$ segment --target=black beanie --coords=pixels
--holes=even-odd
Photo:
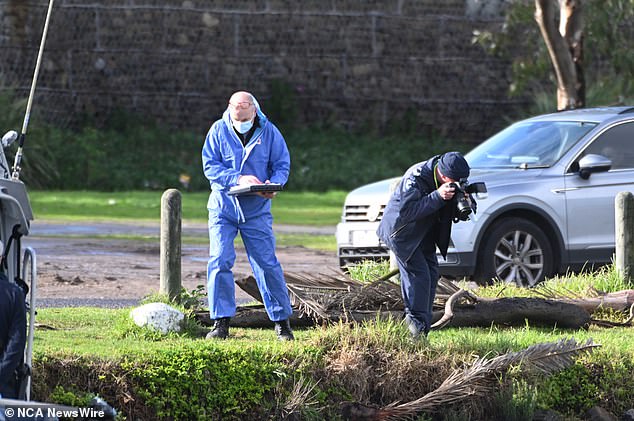
[[[443,175],[457,181],[466,178],[468,178],[470,171],[469,165],[463,156],[458,152],[449,152],[442,155],[438,161],[438,168]]]

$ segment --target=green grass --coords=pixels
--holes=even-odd
[[[103,221],[156,221],[160,219],[160,211],[162,192],[156,191],[98,192],[88,191],[30,191],[29,195],[34,214],[36,219],[80,220]],[[279,194],[273,199],[272,208],[275,222],[279,224],[322,226],[334,225],[339,222],[346,193],[342,191],[334,191],[322,193],[298,192],[285,191]],[[182,192],[182,216],[184,220],[203,222],[207,220],[207,204],[208,192]]]
[[[276,243],[277,247],[300,246],[311,249],[314,249],[326,251],[331,251],[335,252],[337,249],[336,239],[334,235],[291,234],[276,233]]]
[[[110,358],[182,346],[193,342],[210,343],[190,334],[156,337],[133,334],[125,335],[122,326],[133,323],[129,320],[129,309],[77,308],[38,308],[37,323],[44,326],[37,329],[34,347],[36,353],[73,354]],[[590,339],[601,345],[599,353],[634,360],[634,329],[623,327],[609,329],[597,327],[588,329],[570,330],[539,328],[530,326],[507,328],[494,326],[489,328],[446,328],[432,333],[427,351],[440,355],[485,355],[489,353],[516,351],[537,343],[556,341],[563,338],[574,337],[579,343]],[[230,341],[213,342],[214,346],[241,348],[250,344],[275,348],[288,346],[299,347],[323,347],[325,351],[337,347],[337,342],[345,335],[360,335],[390,348],[410,347],[421,348],[407,339],[406,328],[399,323],[369,322],[363,329],[351,330],[345,325],[336,325],[330,328],[316,328],[296,329],[296,341],[289,344],[281,343],[276,339],[273,329],[232,328]]]
[[[135,222],[139,223],[159,221],[162,192],[146,191],[112,192],[114,193],[83,191],[34,191],[29,193],[31,204],[36,220]],[[321,193],[301,192],[283,192],[273,199],[272,211],[275,224],[313,226],[334,226],[339,222],[346,193],[341,190]],[[336,251],[336,241],[334,235],[322,235],[295,233],[276,233],[277,245],[282,247],[289,246],[299,246],[327,251]],[[182,216],[184,221],[203,223],[207,221],[207,192],[182,192]],[[98,238],[156,242],[159,236],[115,234],[103,236],[90,236],[86,238]],[[209,241],[206,236],[184,236],[181,241],[192,244],[205,244]],[[236,244],[241,244],[239,237]],[[72,236],[78,239],[82,236]]]
[[[171,334],[165,336],[155,335],[142,335],[138,333],[139,329],[134,329],[129,315],[130,309],[81,308],[53,308],[39,309],[35,321],[44,327],[37,329],[34,341],[34,352],[39,355],[48,354],[72,354],[93,356],[108,359],[114,359],[131,354],[145,354],[160,350],[178,348],[195,342],[206,343],[202,339],[188,332],[181,335]],[[248,329],[232,328],[231,335],[236,340],[214,343],[214,346],[227,347],[243,347],[249,343],[256,343],[267,348],[278,348],[286,345],[277,340],[273,329]],[[309,331],[299,331],[296,336],[299,340],[293,344],[299,346],[309,335]]]
[[[321,235],[297,233],[276,233],[276,243],[278,247],[296,247],[300,246],[306,248],[327,251],[337,251],[336,239],[334,235]],[[159,241],[159,235],[112,234],[102,235],[85,235],[51,235],[46,237],[53,238],[82,238],[129,241],[155,243]],[[189,244],[208,244],[208,236],[199,236],[187,235],[181,237],[182,243]],[[242,246],[241,236],[237,235],[235,242],[235,246]]]
[[[608,265],[594,271],[562,275],[547,279],[533,288],[523,288],[501,282],[488,286],[478,288],[477,294],[484,297],[516,297],[539,296],[564,296],[573,298],[591,295],[596,295],[597,291],[608,293],[624,290],[632,288],[632,284],[629,283],[619,275],[614,265]]]

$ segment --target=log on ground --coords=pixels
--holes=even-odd
[[[491,324],[513,326],[523,326],[527,320],[530,325],[566,328],[586,328],[591,320],[590,314],[580,306],[562,301],[537,298],[516,297],[512,298],[486,299],[479,298],[477,303],[472,305],[455,305],[454,310],[454,316],[447,326],[462,327],[487,327]]]

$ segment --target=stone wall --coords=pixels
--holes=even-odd
[[[477,141],[503,125],[501,116],[519,104],[507,98],[510,64],[489,56],[472,42],[473,30],[499,26],[502,21],[492,0],[241,0],[56,0],[54,7],[33,109],[61,125],[72,125],[87,116],[99,125],[116,109],[124,109],[181,128],[204,133],[211,122],[220,116],[232,91],[246,89],[256,94],[266,114],[268,105],[292,102],[295,120],[306,124],[333,123],[351,127],[383,128],[413,123],[422,134],[437,133],[457,139]],[[49,0],[0,0],[0,74],[5,87],[14,87],[19,95],[27,97]],[[285,97],[274,86],[287,86]]]

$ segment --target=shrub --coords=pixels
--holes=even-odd
[[[116,112],[101,130],[87,122],[82,127],[71,129],[40,124],[38,119],[34,119],[25,144],[21,177],[29,187],[42,189],[77,190],[162,190],[173,187],[199,191],[209,189],[209,184],[202,172],[201,149],[207,132],[177,131],[125,112]],[[280,127],[290,149],[292,165],[288,188],[298,191],[323,191],[333,189],[349,190],[369,182],[400,175],[411,165],[432,155],[452,149],[464,151],[469,147],[436,137],[424,138],[412,132],[404,133],[397,132],[380,136],[374,133],[352,133],[335,127],[299,128],[292,126],[291,121],[281,120],[288,127]],[[0,106],[8,110],[0,122],[5,129],[19,129],[19,115],[23,102],[15,99],[10,92],[0,96]],[[284,110],[287,104],[279,101],[272,103],[274,111]],[[6,151],[11,165],[16,147],[10,147]]]

